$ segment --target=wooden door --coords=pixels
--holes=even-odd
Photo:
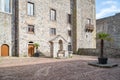
[[[9,46],[5,44],[1,46],[1,56],[6,57],[4,56],[9,56]]]
[[[34,45],[33,44],[29,44],[28,47],[28,56],[31,57],[34,55]]]

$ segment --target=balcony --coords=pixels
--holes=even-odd
[[[86,32],[93,32],[94,30],[94,25],[90,24],[86,24],[85,29]]]

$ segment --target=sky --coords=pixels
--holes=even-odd
[[[117,14],[115,13],[120,13],[120,0],[96,0],[96,18],[98,19],[110,16]]]

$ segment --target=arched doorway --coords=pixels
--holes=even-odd
[[[62,51],[63,49],[63,41],[61,40],[59,40],[59,50]]]
[[[31,57],[34,55],[34,44],[28,44],[28,56]]]
[[[6,57],[4,56],[9,56],[9,46],[7,44],[3,44],[1,47],[1,56]]]

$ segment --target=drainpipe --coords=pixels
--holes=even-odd
[[[13,4],[14,8],[13,9],[14,23],[14,50],[15,48],[14,52],[15,54],[13,55],[18,56],[19,56],[19,0],[13,0]]]
[[[72,13],[72,40],[73,52],[74,54],[77,50],[77,0],[71,0],[72,2],[72,6],[71,4],[72,8],[71,10],[73,11],[71,11]]]

